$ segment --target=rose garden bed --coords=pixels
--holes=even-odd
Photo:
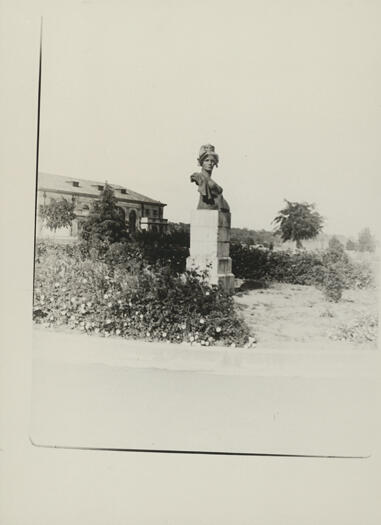
[[[110,262],[108,256],[88,253],[80,247],[40,244],[37,249],[33,315],[35,322],[47,326],[66,326],[91,334],[99,334],[107,337],[113,335],[130,338],[141,338],[149,341],[188,342],[203,346],[224,345],[249,346],[249,328],[237,312],[233,299],[214,286],[210,286],[202,275],[191,272],[175,273],[170,265],[148,264],[137,252],[126,261]]]

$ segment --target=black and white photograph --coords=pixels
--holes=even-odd
[[[380,3],[369,0],[216,2],[132,1],[0,4],[5,32],[0,47],[9,99],[3,98],[5,115],[16,130],[5,130],[3,146],[11,161],[4,163],[2,232],[13,248],[1,276],[12,292],[2,305],[4,328],[4,389],[13,391],[7,402],[18,399],[14,373],[23,384],[18,394],[19,426],[11,423],[15,408],[4,408],[4,434],[0,445],[5,474],[0,477],[5,490],[0,519],[4,524],[150,523],[377,524],[381,514],[376,495],[380,425],[379,285],[381,242],[379,223],[380,121]],[[22,346],[26,356],[21,373],[9,354]],[[20,79],[15,89],[8,72]],[[25,240],[12,232],[15,224]]]

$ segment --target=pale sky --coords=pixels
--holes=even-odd
[[[65,7],[45,9],[44,19],[40,170],[75,177],[89,178],[123,185],[166,203],[165,217],[173,221],[189,222],[190,211],[198,204],[197,188],[189,182],[189,175],[198,169],[196,160],[201,143],[213,143],[220,156],[220,165],[213,173],[231,207],[233,226],[272,229],[271,221],[283,206],[283,199],[312,202],[326,219],[325,232],[356,236],[361,228],[367,226],[376,231],[380,165],[381,99],[380,71],[381,53],[380,20],[381,2],[368,0],[348,1],[183,1],[74,2]]]

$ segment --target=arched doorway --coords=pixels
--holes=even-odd
[[[122,207],[118,206],[117,207],[117,211],[119,215],[121,220],[122,220],[124,224],[125,222],[125,211]]]
[[[136,218],[137,218],[135,210],[131,210],[129,214],[129,232],[130,234],[134,234],[136,231]]]

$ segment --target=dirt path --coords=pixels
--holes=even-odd
[[[371,340],[374,336],[375,329],[369,328],[369,320],[377,318],[378,308],[378,295],[375,289],[345,291],[342,300],[338,303],[330,303],[324,300],[321,292],[314,287],[283,284],[276,283],[265,289],[252,290],[236,295],[236,302],[243,315],[256,337],[258,348],[294,348],[300,345],[306,350],[311,349],[327,349],[343,347],[368,348],[376,348],[376,343]],[[342,338],[343,330],[347,333],[354,333],[358,334],[356,342],[351,342]],[[362,342],[358,342],[360,333]]]

